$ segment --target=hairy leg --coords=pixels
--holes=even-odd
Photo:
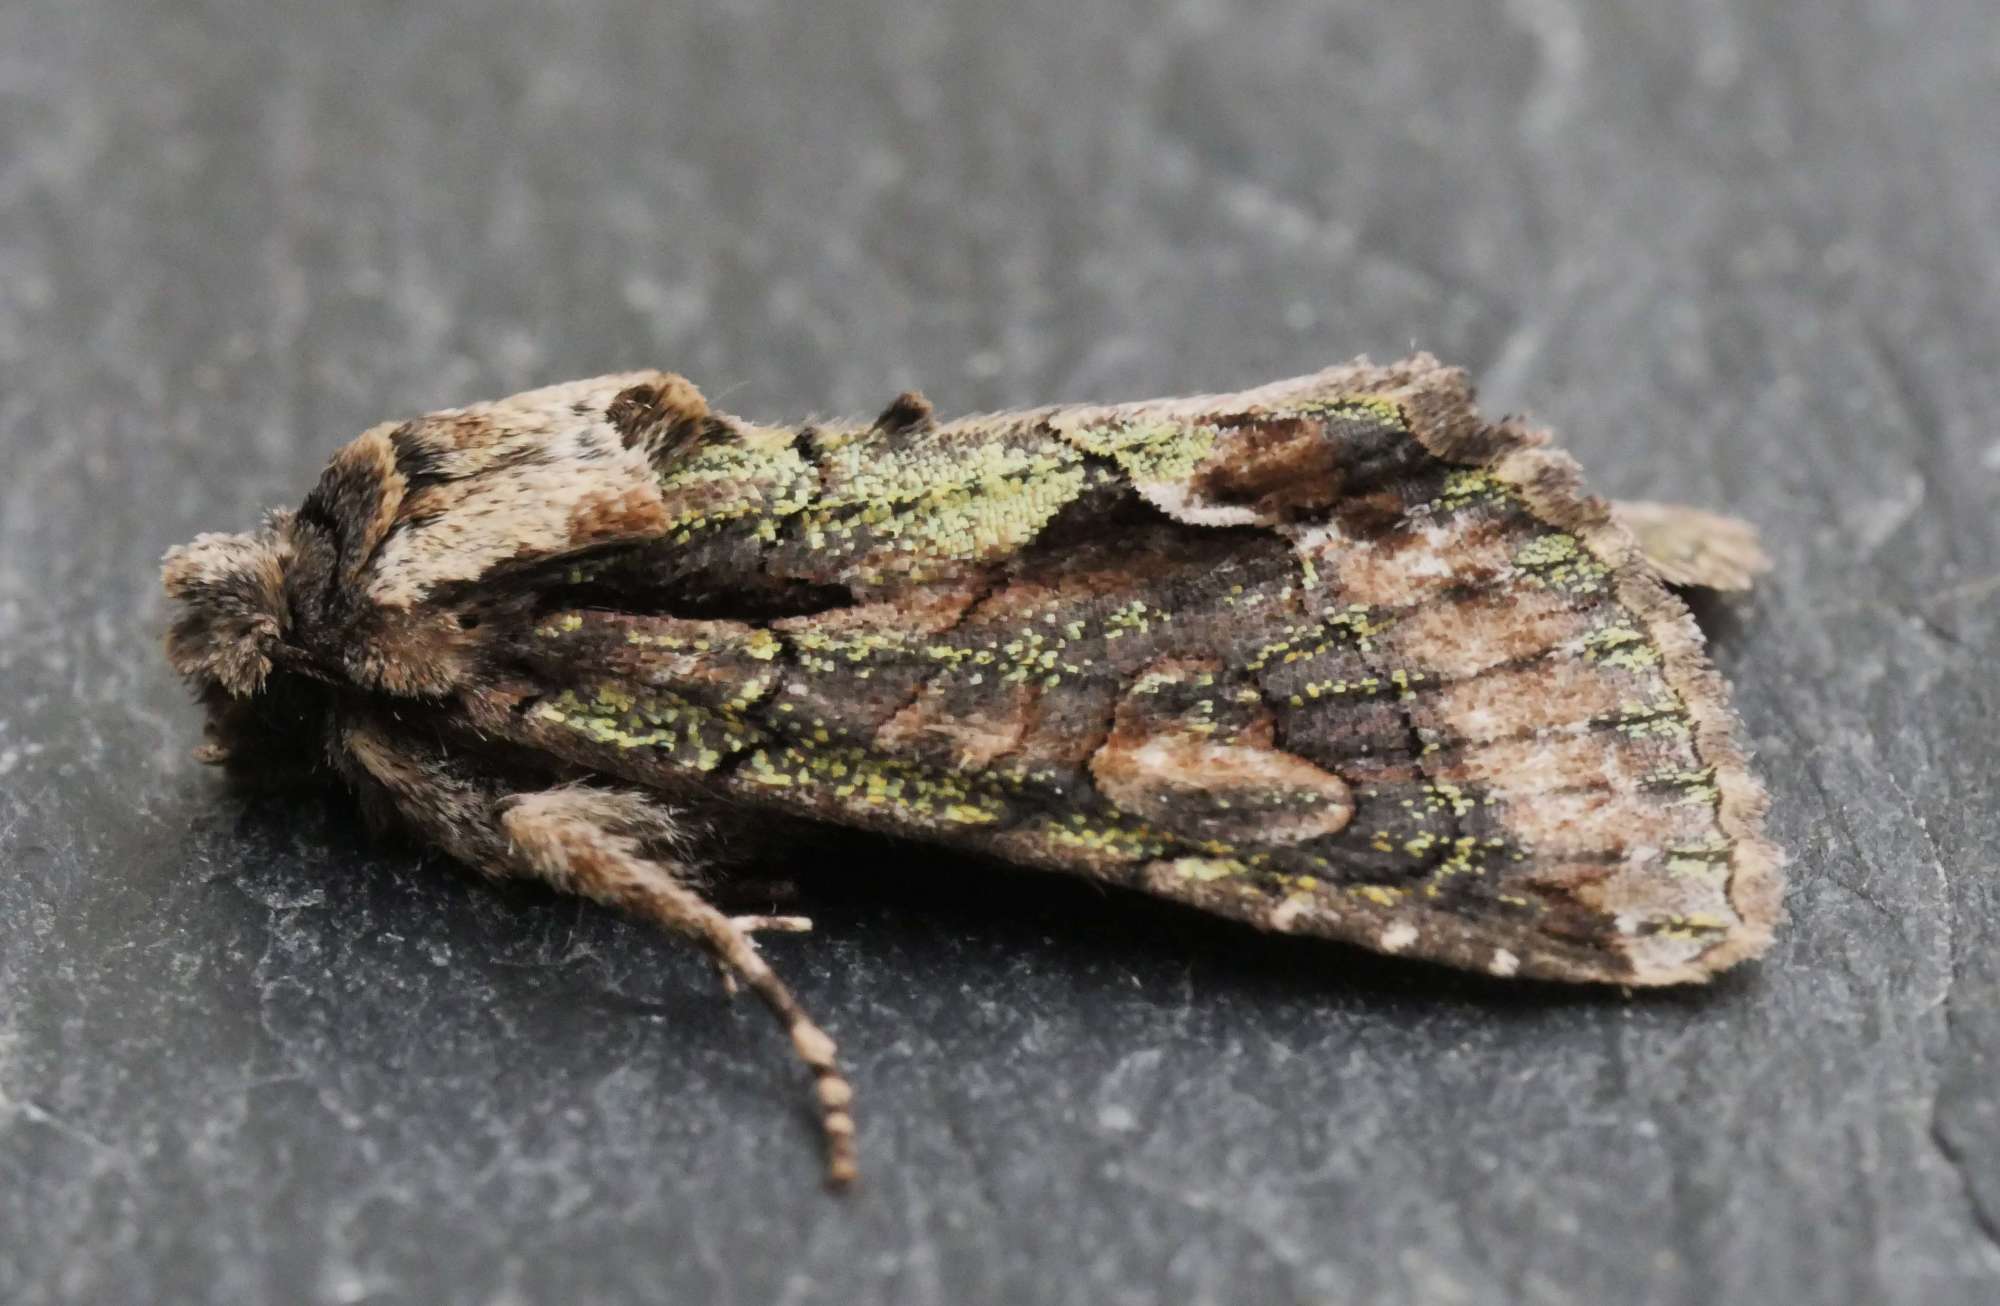
[[[524,867],[550,884],[638,914],[697,942],[756,994],[784,1025],[797,1052],[815,1074],[831,1183],[846,1184],[855,1177],[854,1128],[848,1109],[853,1093],[835,1063],[835,1046],[767,965],[750,937],[749,928],[793,928],[797,918],[731,918],[685,884],[673,863],[643,850],[642,843],[662,818],[643,797],[583,788],[563,788],[512,797],[501,804],[500,825]]]
[[[762,958],[751,937],[752,930],[800,931],[811,925],[801,916],[727,916],[693,888],[680,855],[687,850],[688,833],[667,809],[641,794],[574,785],[511,795],[442,756],[413,746],[377,726],[358,724],[343,731],[343,767],[369,801],[385,806],[455,857],[489,874],[527,876],[641,916],[697,943],[709,953],[725,976],[741,980],[783,1024],[798,1055],[814,1073],[830,1183],[844,1186],[857,1176],[851,1088],[836,1064],[836,1047]]]

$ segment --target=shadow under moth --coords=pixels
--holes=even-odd
[[[1726,692],[1672,583],[1741,589],[1765,562],[1747,525],[1688,508],[1608,504],[1585,493],[1574,463],[1528,425],[1478,418],[1465,375],[1423,355],[1384,367],[1357,363],[1239,393],[1108,406],[1056,406],[938,423],[921,395],[902,394],[875,422],[761,426],[711,410],[687,379],[659,371],[599,377],[374,428],[337,452],[303,505],[245,534],[206,534],[166,555],[170,660],[208,708],[206,759],[250,775],[331,771],[369,813],[489,875],[531,877],[630,911],[696,943],[768,1005],[813,1073],[832,1182],[856,1174],[851,1094],[830,1039],[770,970],[752,934],[804,920],[728,914],[729,884],[819,824],[858,828],[1144,891],[1254,925],[1505,976],[1629,985],[1696,983],[1766,948],[1779,912],[1782,858],[1760,831],[1766,796],[1746,766]]]

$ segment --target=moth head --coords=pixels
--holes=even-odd
[[[174,669],[199,691],[219,690],[231,698],[248,698],[263,689],[283,646],[289,620],[284,590],[285,574],[293,556],[288,517],[276,514],[254,533],[206,533],[165,553],[162,569],[163,588],[177,608],[166,640],[166,653]]]
[[[294,622],[285,591],[288,577],[296,585],[300,565],[291,515],[279,513],[253,533],[208,533],[169,551],[163,560],[162,585],[176,609],[165,641],[171,666],[189,683],[206,710],[205,742],[195,755],[203,761],[227,767],[233,779],[275,788],[312,779],[319,760],[318,751],[301,743],[313,738],[328,705],[327,676],[316,668],[294,641]]]

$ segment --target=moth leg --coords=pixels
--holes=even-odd
[[[735,915],[728,918],[735,927],[746,934],[765,932],[807,933],[812,930],[811,918],[793,915]],[[734,971],[718,958],[716,964],[717,973],[726,995],[733,997],[739,989]]]
[[[813,927],[810,917],[795,915],[734,915],[727,918],[733,926],[747,934],[758,932],[793,933],[809,933]]]
[[[1634,536],[1642,552],[1660,577],[1672,585],[1728,591],[1748,591],[1755,578],[1773,565],[1759,543],[1756,527],[1740,519],[1688,506],[1644,501],[1619,501],[1612,504],[1612,518]]]
[[[728,917],[690,886],[681,855],[690,839],[674,814],[641,795],[577,786],[510,794],[493,779],[435,747],[372,719],[345,723],[335,764],[354,785],[372,821],[401,820],[462,863],[496,876],[530,876],[654,921],[701,944],[724,970],[745,982],[787,1029],[797,1053],[814,1072],[830,1182],[843,1186],[856,1176],[852,1089],[837,1067],[834,1043],[807,1014],[758,953],[749,933],[754,928],[797,929],[800,917]]]
[[[795,930],[805,924],[797,917],[729,917],[687,885],[682,868],[647,843],[672,842],[665,815],[641,798],[582,788],[565,788],[515,796],[502,802],[499,823],[521,868],[558,887],[624,909],[694,940],[762,1000],[788,1032],[796,1052],[814,1073],[830,1184],[848,1185],[857,1174],[851,1087],[837,1067],[835,1042],[815,1023],[758,952],[749,932],[757,928]]]

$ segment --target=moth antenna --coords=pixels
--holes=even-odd
[[[751,937],[751,929],[801,930],[810,924],[797,917],[730,917],[689,887],[678,866],[646,853],[641,845],[668,842],[672,820],[641,798],[582,788],[564,788],[512,797],[503,804],[499,822],[514,860],[525,870],[559,887],[645,917],[702,945],[723,968],[755,993],[784,1027],[798,1056],[814,1072],[816,1101],[826,1148],[828,1182],[837,1188],[850,1184],[858,1174],[851,1086],[838,1067],[835,1044],[764,960]]]

